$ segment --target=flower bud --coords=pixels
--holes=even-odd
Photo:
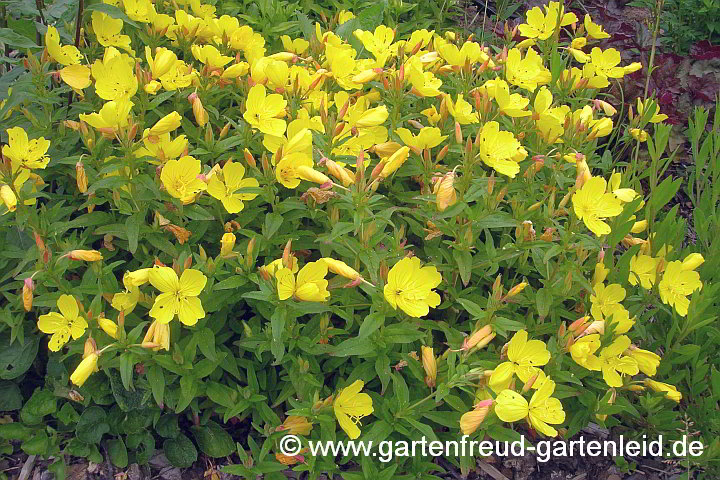
[[[468,350],[478,345],[482,341],[489,336],[493,335],[493,331],[491,325],[486,325],[478,330],[468,337],[465,338],[462,350]]]
[[[98,356],[97,352],[92,352],[84,358],[75,370],[70,377],[70,381],[77,386],[82,386],[89,377],[97,368]]]
[[[436,359],[433,352],[433,348],[426,346],[422,346],[422,363],[426,374],[425,381],[426,385],[430,388],[434,388],[436,384],[437,366]]]
[[[329,271],[349,279],[354,280],[358,278],[362,278],[360,274],[354,269],[342,261],[331,258],[325,257],[320,260],[327,265]]]
[[[492,398],[487,400],[484,400],[475,405],[473,410],[462,415],[460,422],[460,428],[464,436],[465,435],[469,435],[475,432],[484,420],[489,412],[493,402]]]
[[[78,161],[75,166],[76,170],[76,182],[78,189],[82,193],[86,193],[88,186],[88,182],[86,174],[83,163],[80,161]]]
[[[114,339],[118,339],[118,325],[110,319],[103,317],[105,316],[100,316],[97,320],[99,325],[104,332]]]
[[[64,256],[72,260],[81,261],[87,261],[91,262],[98,261],[104,259],[100,251],[94,250],[73,250]]]
[[[443,212],[450,206],[454,205],[457,201],[457,195],[454,186],[455,171],[448,173],[438,180],[435,184],[433,192],[436,196],[436,204],[438,211]]]
[[[221,239],[221,253],[220,251],[221,256],[226,256],[233,252],[232,251],[235,245],[236,240],[236,236],[232,233],[225,233]]]
[[[24,280],[22,295],[23,301],[23,305],[26,312],[28,312],[31,310],[33,301],[33,293],[35,286],[31,276]]]

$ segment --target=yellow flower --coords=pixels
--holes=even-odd
[[[84,65],[75,64],[77,65],[70,65],[65,67],[59,71],[61,77],[63,81],[77,92],[90,86],[91,82],[90,78],[91,74],[90,68]]]
[[[120,100],[106,102],[98,113],[84,114],[79,115],[80,119],[96,129],[108,129],[112,131],[116,131],[121,128],[126,128],[129,124],[129,120],[130,112],[134,104],[125,98]]]
[[[544,374],[538,367],[545,365],[549,362],[551,356],[546,347],[545,343],[540,340],[528,340],[528,332],[525,330],[520,330],[514,334],[509,343],[507,353],[508,357],[508,361],[502,363],[495,368],[490,378],[489,383],[494,392],[506,389],[510,384],[514,374],[523,382],[527,382],[533,375],[538,375],[535,385],[540,385],[540,381],[544,379]]]
[[[351,280],[356,280],[357,278],[361,278],[361,275],[354,269],[348,265],[344,262],[339,260],[327,257],[324,257],[319,260],[327,264],[329,271],[342,276]]]
[[[158,295],[149,313],[151,317],[155,318],[158,322],[167,324],[177,315],[181,323],[190,326],[195,325],[197,321],[205,316],[201,302],[198,296],[204,288],[207,282],[207,277],[201,272],[194,269],[186,269],[179,278],[173,269],[169,267],[154,267],[149,273],[149,282],[162,293]]]
[[[403,165],[407,159],[409,155],[410,150],[408,146],[403,146],[394,152],[389,158],[383,159],[386,162],[380,174],[381,177],[386,178],[388,177]]]
[[[231,254],[235,245],[236,241],[236,236],[232,233],[224,233],[221,239],[221,250],[220,255],[225,256]]]
[[[497,79],[486,82],[485,86],[489,96],[495,99],[499,107],[499,112],[511,117],[523,117],[532,115],[530,111],[525,110],[529,103],[528,99],[517,93],[511,95],[509,92],[509,85],[503,79]],[[545,99],[544,95],[537,94],[536,99],[536,103]],[[543,89],[544,92],[550,92],[546,89]],[[552,101],[552,97],[550,97],[550,104]]]
[[[657,392],[664,392],[666,397],[667,398],[677,403],[679,403],[682,398],[682,394],[679,392],[675,386],[665,383],[656,381],[646,378],[644,381],[645,385]]]
[[[66,255],[69,259],[77,261],[86,261],[91,262],[98,261],[103,259],[102,253],[96,250],[72,250]]]
[[[299,55],[301,55],[307,50],[309,46],[309,42],[301,38],[292,39],[287,35],[282,35],[280,38],[283,45],[286,51]]]
[[[174,111],[166,115],[159,120],[149,129],[148,134],[151,136],[157,136],[172,132],[178,128],[181,124],[182,120],[182,116],[178,112]]]
[[[662,302],[673,307],[682,316],[687,316],[690,301],[687,297],[697,290],[701,289],[703,285],[701,281],[698,273],[691,269],[684,268],[683,262],[677,261],[672,261],[667,264],[661,280],[658,286],[658,289]]]
[[[52,26],[48,26],[45,38],[45,43],[49,54],[56,62],[66,66],[69,65],[79,64],[83,58],[82,55],[76,47],[72,45],[61,46],[59,34],[56,28]]]
[[[589,14],[586,14],[584,18],[584,24],[587,34],[590,38],[597,39],[601,39],[610,38],[610,35],[603,30],[602,26],[597,24],[593,23],[591,18]]]
[[[242,117],[254,128],[256,128],[263,133],[276,136],[281,136],[285,133],[286,123],[284,119],[280,118],[285,115],[286,100],[280,94],[271,94],[266,96],[266,90],[263,85],[257,84],[250,89],[246,102],[246,110]]]
[[[233,61],[234,57],[222,55],[217,48],[211,45],[204,45],[202,46],[194,44],[191,47],[192,54],[200,62],[213,68],[221,68],[232,61]]]
[[[384,25],[380,25],[375,28],[374,32],[365,31],[357,29],[353,32],[355,37],[362,43],[366,50],[373,54],[376,59],[375,67],[383,67],[392,52],[390,48],[394,39],[395,34],[394,30]]]
[[[456,102],[454,104],[450,95],[445,95],[445,101],[449,112],[457,122],[463,125],[478,123],[479,121],[479,116],[477,112],[473,112],[473,108],[471,104],[463,99],[463,94],[458,94]]]
[[[163,163],[169,160],[178,158],[185,152],[189,145],[189,143],[185,135],[179,135],[172,140],[170,132],[150,138],[150,129],[146,129],[143,133],[143,141],[144,147],[140,147],[134,151],[134,155],[139,158],[144,156],[153,157],[157,160],[150,160],[150,163]]]
[[[573,208],[575,213],[597,237],[611,233],[611,227],[601,219],[617,216],[622,213],[622,205],[619,199],[613,193],[606,193],[607,181],[601,177],[591,177],[582,187],[582,188],[574,193],[572,197]]]
[[[169,352],[170,346],[170,327],[169,323],[161,323],[157,320],[154,320],[149,327],[143,340],[143,344],[151,343],[157,345],[152,349],[156,351],[163,349]]]
[[[443,136],[439,128],[435,127],[425,127],[420,130],[417,136],[413,135],[407,128],[400,128],[396,129],[396,133],[407,146],[420,150],[427,148],[432,148],[437,146],[441,143],[448,137],[447,135]]]
[[[621,387],[623,384],[621,374],[634,375],[638,373],[639,369],[637,361],[633,358],[628,356],[621,356],[630,346],[631,342],[628,336],[622,335],[614,339],[612,343],[602,349],[599,356],[601,364],[601,369],[604,381],[611,387]]]
[[[92,352],[82,360],[70,377],[70,381],[75,385],[82,386],[89,377],[97,368],[98,356],[97,352]]]
[[[103,47],[116,47],[124,50],[134,56],[135,53],[131,47],[131,40],[129,36],[121,34],[124,23],[122,19],[112,17],[100,11],[92,11],[92,27],[98,41]]]
[[[433,189],[433,193],[436,197],[436,208],[441,212],[445,210],[450,206],[454,205],[457,201],[457,195],[454,186],[455,172],[450,172],[445,175],[436,181]]]
[[[550,82],[552,78],[551,72],[544,66],[542,58],[533,48],[529,48],[524,58],[522,58],[522,54],[519,49],[514,48],[509,51],[505,67],[505,73],[507,82],[532,92],[540,85],[546,84]]]
[[[634,128],[632,128],[629,130],[632,137],[640,142],[644,142],[647,141],[648,135],[646,131],[642,129]]]
[[[10,186],[6,184],[2,184],[0,187],[0,200],[6,207],[9,212],[14,212],[17,207],[17,198],[15,194]]]
[[[126,284],[126,291],[114,294],[111,303],[112,307],[119,311],[124,312],[126,315],[132,312],[140,299],[141,294],[138,287]]]
[[[635,347],[634,345],[631,345],[626,353],[631,357],[635,359],[638,364],[639,369],[646,375],[650,376],[654,376],[661,361],[661,357],[653,352]]]
[[[628,280],[630,284],[634,286],[640,283],[641,286],[646,289],[651,289],[656,282],[657,272],[657,268],[661,259],[638,253],[630,259],[630,272]]]
[[[107,318],[103,317],[98,317],[98,324],[105,333],[113,339],[117,339],[118,325],[113,321]]]
[[[601,348],[600,335],[598,334],[590,334],[582,337],[576,340],[570,348],[571,356],[575,362],[589,370],[598,371],[601,369],[601,360],[594,354]]]
[[[409,258],[405,257],[395,264],[389,272],[388,281],[384,288],[384,297],[394,309],[400,308],[411,317],[421,317],[427,315],[430,307],[436,308],[441,302],[439,294],[433,290],[442,282],[442,276],[433,265],[421,267],[421,260],[416,257]]]
[[[594,293],[590,296],[591,304],[591,315],[597,320],[603,320],[605,316],[611,314],[618,305],[626,297],[626,291],[620,284],[612,284],[605,286],[602,282],[593,286]]]
[[[434,355],[432,347],[422,346],[421,348],[422,358],[422,362],[426,375],[425,379],[425,383],[431,388],[435,387],[436,383],[437,369],[437,361]]]
[[[276,431],[282,431],[288,434],[295,435],[308,435],[311,431],[313,427],[312,423],[310,423],[306,417],[289,415],[285,420],[282,425],[276,428]]]
[[[358,438],[361,432],[358,426],[360,419],[373,413],[372,397],[365,393],[360,393],[364,385],[363,380],[357,380],[338,393],[333,404],[333,409],[338,422],[340,426],[347,434],[350,439],[354,439]]]
[[[105,100],[115,100],[128,99],[136,93],[138,88],[138,83],[135,73],[135,60],[126,54],[121,53],[113,47],[108,47],[105,52],[103,59],[95,61],[91,68],[93,78],[95,79],[95,89],[98,96]]]
[[[577,16],[573,13],[564,13],[564,6],[558,2],[551,2],[543,8],[546,10],[545,15],[539,7],[535,7],[526,13],[527,23],[518,25],[518,29],[521,35],[528,38],[536,38],[540,40],[545,40],[554,34],[556,27],[560,27],[569,25],[578,21]]]
[[[198,193],[206,189],[207,185],[204,181],[198,178],[201,173],[201,165],[200,161],[191,156],[184,156],[177,160],[170,160],[164,166],[161,173],[161,179],[165,188],[170,195],[181,200],[185,204],[193,203]]]
[[[520,143],[515,137],[512,132],[500,131],[498,122],[491,121],[484,124],[480,134],[480,144],[479,155],[484,163],[499,173],[514,178],[519,172],[520,168],[518,162],[521,161],[526,157],[527,153]]]
[[[50,140],[47,140],[43,137],[31,140],[28,139],[28,135],[22,127],[13,127],[6,130],[9,138],[7,145],[3,146],[2,150],[2,154],[12,161],[13,171],[17,171],[20,167],[28,169],[44,169],[48,164],[50,159],[46,154],[50,146]]]
[[[652,114],[648,121],[651,123],[659,123],[667,119],[669,117],[665,114],[661,114],[659,106],[655,103]],[[640,118],[645,116],[645,109],[648,108],[649,110],[651,103],[652,105],[650,98],[644,102],[639,98],[637,100],[637,114]]]
[[[472,410],[463,414],[460,419],[460,429],[463,435],[470,435],[475,432],[480,425],[484,420],[489,412],[493,401],[490,399],[480,401]]]
[[[517,392],[507,389],[500,392],[496,399],[495,411],[499,419],[505,422],[514,422],[527,417],[531,426],[538,432],[551,437],[557,436],[558,431],[549,424],[559,424],[565,421],[565,414],[561,402],[556,398],[551,396],[555,389],[555,382],[548,378],[543,381],[541,386],[535,391],[529,403]]]
[[[145,51],[146,59],[150,68],[153,79],[158,79],[169,73],[178,61],[176,54],[167,48],[161,47],[156,47],[154,59],[151,50],[149,46],[145,46]]]
[[[253,200],[257,195],[256,193],[240,193],[242,189],[259,187],[258,181],[254,178],[244,178],[245,169],[242,164],[233,162],[229,160],[225,164],[222,169],[222,181],[217,174],[212,176],[208,184],[207,190],[210,195],[221,201],[226,210],[230,213],[237,213],[243,210],[244,206],[243,201]]]
[[[608,78],[622,78],[625,74],[623,68],[618,66],[621,61],[620,53],[614,48],[603,50],[595,46],[591,51],[590,56],[591,63],[587,65],[593,66],[595,75]]]
[[[338,14],[338,25],[340,25],[356,17],[355,16],[352,12],[351,12],[347,10],[341,10]]]
[[[325,278],[328,271],[327,263],[323,261],[317,261],[306,264],[297,274],[297,280],[290,269],[285,267],[281,268],[275,272],[275,276],[277,283],[278,296],[280,300],[285,300],[291,297],[304,301],[323,302],[327,300],[330,295],[327,289],[328,282]]]
[[[53,312],[40,316],[37,323],[38,329],[44,333],[52,334],[48,346],[51,351],[58,351],[69,341],[70,337],[76,340],[83,335],[88,326],[86,320],[79,313],[78,303],[72,295],[62,294],[57,301],[57,306],[60,312]]]

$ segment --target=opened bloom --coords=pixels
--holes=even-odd
[[[297,274],[297,279],[290,269],[285,267],[280,269],[275,272],[275,277],[277,281],[278,296],[280,300],[285,300],[291,297],[304,301],[324,302],[330,295],[327,289],[328,282],[325,278],[328,271],[328,264],[321,260],[314,262],[310,262],[303,267]]]
[[[7,145],[3,146],[2,150],[2,154],[11,160],[13,165],[13,171],[20,167],[31,169],[44,169],[48,164],[50,160],[46,154],[50,146],[50,141],[42,137],[35,139],[29,140],[26,131],[21,127],[14,127],[6,130],[9,138]]]
[[[347,434],[350,439],[354,439],[358,438],[361,432],[358,426],[360,419],[373,413],[372,397],[365,393],[360,393],[364,385],[363,380],[357,380],[340,391],[337,395],[333,404],[333,409],[338,422],[341,427]]]
[[[179,278],[173,269],[169,267],[154,267],[149,273],[148,278],[150,283],[162,293],[156,298],[154,304],[149,313],[151,317],[155,318],[158,322],[167,324],[177,315],[181,323],[190,326],[196,324],[198,320],[204,317],[205,313],[198,295],[202,292],[207,282],[207,277],[200,271],[193,269],[186,269]]]
[[[565,421],[565,414],[560,400],[551,396],[555,389],[555,382],[547,377],[534,393],[529,402],[517,392],[507,389],[500,392],[496,399],[495,412],[500,419],[506,422],[513,422],[527,418],[531,426],[538,432],[551,437],[557,436],[558,431],[549,424],[559,424]]]
[[[615,339],[612,343],[601,350],[599,357],[601,361],[601,367],[603,378],[609,387],[620,387],[623,385],[622,374],[632,375],[636,375],[639,371],[638,363],[634,358],[621,355],[632,345],[629,337],[622,335]]]
[[[40,316],[37,325],[40,330],[44,333],[52,334],[48,346],[51,351],[58,351],[69,341],[70,337],[77,339],[83,335],[88,326],[87,322],[80,314],[77,302],[73,296],[64,294],[57,301],[57,306],[60,312],[53,312]]]
[[[430,307],[436,308],[441,302],[439,294],[433,290],[442,282],[442,276],[433,265],[421,267],[421,261],[418,257],[406,258],[395,264],[389,272],[388,281],[384,288],[384,297],[394,309],[401,308],[404,312],[413,317],[421,317],[427,315]]]
[[[514,374],[523,382],[527,382],[533,375],[538,375],[537,383],[545,376],[538,367],[546,365],[549,361],[551,356],[546,347],[545,343],[540,340],[528,340],[528,332],[525,330],[520,330],[513,335],[513,337],[509,343],[507,353],[508,357],[508,361],[502,363],[495,368],[490,378],[489,384],[493,390],[498,391],[508,388],[512,380]]]
[[[623,210],[620,200],[612,193],[606,193],[607,183],[605,179],[601,177],[591,177],[580,189],[573,194],[572,198],[573,208],[578,218],[582,219],[589,230],[599,237],[610,233],[611,229],[609,225],[603,221],[603,219],[620,215]]]
[[[185,205],[193,202],[198,194],[207,188],[206,183],[198,177],[201,173],[201,165],[200,161],[191,156],[184,156],[177,160],[169,160],[164,166],[161,173],[161,179],[165,188],[170,195],[181,200]]]
[[[703,286],[699,274],[692,269],[693,266],[689,261],[687,267],[684,262],[676,261],[672,261],[667,264],[661,280],[658,286],[659,293],[662,301],[666,304],[674,307],[678,314],[685,316],[687,315],[690,302],[688,298],[695,290],[700,290]]]
[[[491,121],[484,124],[480,134],[480,149],[479,156],[484,163],[499,173],[514,178],[520,170],[518,162],[524,159],[528,154],[512,132],[500,131],[498,122]]]
[[[287,102],[280,94],[274,94],[266,95],[265,85],[257,84],[250,89],[246,103],[246,110],[242,117],[254,128],[256,128],[263,133],[276,136],[281,136],[285,133],[286,125],[285,120],[279,117],[284,117]]]
[[[222,179],[216,174],[211,177],[207,188],[208,193],[213,197],[221,201],[226,210],[230,213],[237,213],[243,210],[244,206],[243,201],[253,200],[257,195],[256,193],[240,193],[243,189],[260,187],[258,181],[254,178],[243,178],[246,170],[242,164],[230,161],[227,161],[222,169]]]

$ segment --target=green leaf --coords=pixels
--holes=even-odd
[[[0,379],[7,380],[15,379],[27,371],[31,366],[37,355],[40,336],[34,336],[26,339],[24,343],[16,341],[11,344],[9,336],[5,336],[0,341]]]
[[[33,434],[34,430],[18,422],[11,422],[13,423],[0,424],[0,439],[7,440],[11,440],[24,441],[30,438]]]
[[[277,213],[271,212],[266,215],[265,222],[263,228],[263,235],[269,240],[278,230],[283,222],[283,216]]]
[[[21,409],[23,398],[18,385],[12,382],[4,381],[0,383],[0,411],[11,411]]]
[[[26,454],[31,455],[43,455],[47,453],[49,445],[49,438],[47,434],[44,430],[39,430],[41,431],[36,431],[32,437],[21,444],[21,448]]]
[[[193,465],[197,459],[197,450],[191,440],[183,434],[179,434],[176,438],[168,439],[163,443],[163,449],[166,457],[173,466],[180,468],[187,468]]]
[[[135,254],[138,246],[138,241],[140,230],[140,225],[143,220],[144,215],[140,213],[137,213],[127,218],[125,223],[127,232],[127,236],[129,245],[128,248],[131,254]]]
[[[119,468],[123,468],[127,467],[128,463],[128,453],[125,444],[121,438],[116,438],[108,441],[108,453],[112,464]]]
[[[358,338],[363,338],[367,337],[374,332],[380,328],[384,324],[385,318],[381,313],[376,312],[366,316],[360,326],[358,334]]]
[[[98,406],[92,406],[84,411],[77,423],[76,431],[76,435],[79,440],[86,443],[91,444],[99,443],[103,435],[110,431],[110,427],[106,420],[107,416],[104,410]]]
[[[209,359],[214,362],[217,358],[215,347],[215,334],[211,329],[206,327],[200,330],[195,333],[197,344],[203,354]]]
[[[232,438],[220,425],[213,421],[209,421],[205,426],[194,426],[190,428],[201,451],[212,458],[219,458],[227,456],[233,453],[236,448],[235,443]]]
[[[553,301],[553,297],[551,291],[545,287],[541,287],[536,293],[536,304],[539,315],[543,318],[548,315]]]
[[[462,251],[454,248],[453,252],[453,256],[457,265],[460,276],[464,286],[466,286],[469,284],[471,275],[472,267],[472,254],[468,251]]]
[[[24,49],[31,48],[42,48],[23,35],[21,35],[9,28],[0,28],[0,42],[6,45]]]
[[[159,419],[155,427],[155,430],[157,434],[165,438],[173,438],[177,437],[180,432],[178,424],[178,415],[172,414],[163,414]]]
[[[174,412],[179,413],[189,406],[189,405],[194,398],[198,388],[197,382],[194,377],[187,375],[180,378],[180,396]]]
[[[23,407],[21,411],[21,419],[27,424],[38,424],[42,422],[43,417],[56,412],[57,408],[57,398],[53,393],[48,390],[42,389],[37,389]]]
[[[162,405],[164,400],[165,379],[162,367],[155,365],[150,365],[147,370],[146,376],[151,387],[153,397],[158,405]]]

